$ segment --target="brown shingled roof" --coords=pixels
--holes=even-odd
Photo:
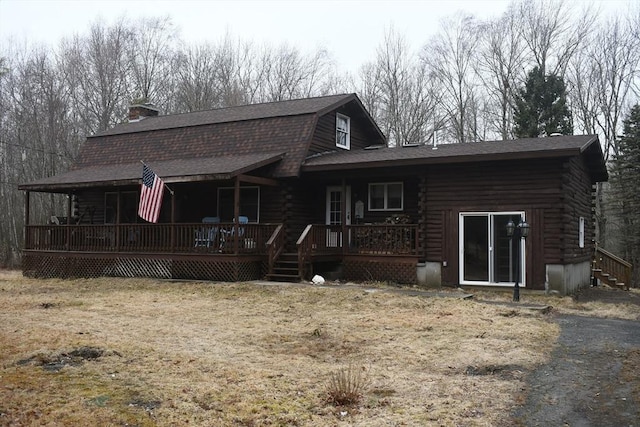
[[[496,160],[575,156],[585,153],[595,181],[606,181],[608,177],[597,135],[583,135],[581,136],[557,136],[542,138],[528,138],[513,140],[489,141],[459,144],[443,144],[434,149],[433,145],[426,145],[398,148],[389,148],[385,147],[350,151],[337,151],[306,159],[302,167],[302,172],[326,171],[363,168],[420,165],[440,163],[454,163]]]
[[[272,102],[231,107],[202,111],[145,118],[141,121],[123,124],[95,135],[95,137],[177,128],[242,121],[276,117],[283,117],[318,113],[322,114],[325,110],[331,110],[339,104],[343,104],[357,98],[354,93]]]
[[[206,158],[178,159],[147,163],[166,183],[189,181],[229,179],[235,176],[277,162],[283,158],[284,153],[272,152],[230,156],[221,156]],[[101,186],[124,185],[140,184],[142,172],[142,164],[138,161],[123,164],[111,165],[98,165],[75,170],[59,175],[43,179],[19,186],[21,190],[54,191],[63,189]]]
[[[279,176],[297,175],[300,164],[306,154],[308,142],[312,136],[316,121],[315,115],[302,115],[287,117],[278,117],[240,122],[232,122],[172,129],[163,129],[155,131],[89,138],[82,149],[81,154],[73,169],[80,169],[101,165],[122,164],[140,160],[149,163],[173,160],[235,155],[240,156],[267,152],[286,152],[287,156],[276,168],[274,175]]]
[[[274,169],[274,177],[297,176],[301,164],[305,157],[319,116],[350,102],[361,104],[355,93],[314,98],[242,106],[183,114],[146,118],[141,121],[122,125],[88,138],[73,169],[80,169],[101,165],[123,164],[137,159],[147,162],[230,155],[245,155],[260,152],[287,152],[286,157]]]

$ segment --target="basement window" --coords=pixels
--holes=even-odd
[[[368,195],[368,205],[370,211],[403,211],[403,182],[391,182],[389,183],[375,183],[369,184]]]
[[[341,114],[337,113],[336,116],[336,146],[340,148],[350,149],[350,118]]]

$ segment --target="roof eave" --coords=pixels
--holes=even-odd
[[[118,187],[134,185],[139,185],[141,182],[141,178],[130,178],[115,180],[91,181],[92,182],[58,183],[50,184],[44,183],[22,184],[18,186],[18,189],[24,191],[49,192],[69,192],[80,189],[103,187]],[[240,167],[228,173],[170,176],[163,176],[162,179],[166,184],[192,182],[229,180],[235,177],[274,163],[283,159],[285,155],[284,153],[279,153],[272,156],[243,167]]]
[[[457,156],[413,158],[359,162],[313,165],[302,165],[302,171],[307,172],[326,171],[352,169],[362,169],[376,167],[415,166],[441,164],[466,163],[497,160],[495,161],[540,158],[548,158],[573,156],[580,153],[578,149],[565,149],[545,152],[499,153],[485,154],[478,154]]]
[[[50,184],[40,184],[36,183],[32,184],[23,184],[18,186],[18,190],[25,191],[55,193],[70,192],[79,189],[103,187],[120,187],[140,184],[141,179],[125,179],[121,180],[113,180],[76,183]]]

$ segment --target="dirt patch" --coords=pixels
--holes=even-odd
[[[495,375],[507,379],[522,378],[523,374],[527,371],[523,366],[506,364],[508,365],[495,365],[473,366],[468,366],[465,370],[465,374],[474,376]]]
[[[55,372],[59,371],[66,366],[78,366],[88,360],[94,360],[100,358],[105,352],[104,350],[96,347],[83,346],[67,352],[53,353],[55,354],[40,353],[18,361],[17,365],[21,366],[31,364],[42,367],[45,371]]]

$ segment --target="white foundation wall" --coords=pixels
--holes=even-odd
[[[591,277],[591,263],[588,261],[582,263],[570,264],[546,264],[546,277],[545,288],[548,293],[558,293],[561,295],[571,295],[578,291],[579,289],[590,285]]]

